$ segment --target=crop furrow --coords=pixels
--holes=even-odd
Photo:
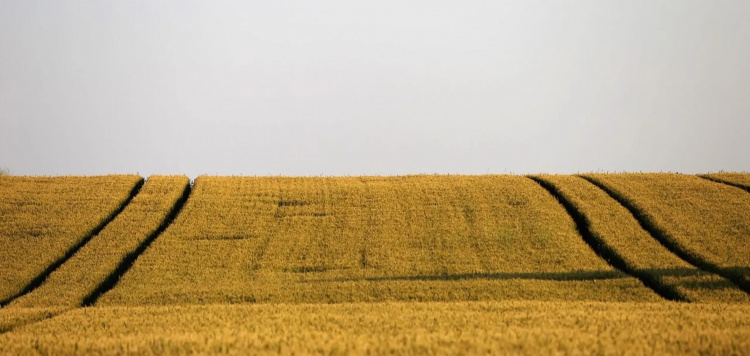
[[[667,232],[661,228],[643,211],[633,202],[618,192],[592,177],[579,175],[582,178],[590,182],[602,190],[628,210],[636,219],[644,230],[645,230],[661,244],[671,252],[680,258],[694,266],[707,272],[713,273],[723,277],[729,280],[745,292],[750,294],[750,284],[741,273],[723,268],[708,261],[695,253],[684,247],[673,237]]]
[[[156,230],[150,235],[134,250],[125,256],[111,273],[88,295],[83,299],[82,306],[90,306],[96,303],[99,298],[114,287],[120,279],[132,266],[138,258],[150,245],[154,241],[168,228],[179,214],[190,196],[191,188],[190,182],[185,187],[182,195],[177,201]]]
[[[528,177],[533,180],[549,192],[552,196],[556,198],[565,209],[574,221],[577,229],[582,238],[591,248],[595,253],[613,267],[630,275],[637,278],[646,286],[665,299],[673,301],[688,301],[688,299],[672,286],[666,285],[658,278],[648,273],[642,271],[629,264],[617,251],[610,246],[590,228],[591,224],[586,215],[579,211],[571,201],[553,184],[539,177],[533,176]]]
[[[698,177],[717,183],[723,184],[737,188],[741,189],[749,193],[750,193],[750,186],[743,184],[737,183],[722,179],[706,175],[698,175]]]
[[[31,292],[37,288],[56,270],[72,257],[84,246],[97,235],[124,210],[140,191],[144,183],[144,179],[141,178],[134,186],[125,200],[121,203],[119,207],[103,220],[77,243],[67,250],[63,256],[56,260],[46,268],[18,293],[0,302],[0,308]]]

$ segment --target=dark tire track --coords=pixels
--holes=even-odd
[[[134,186],[125,200],[121,203],[119,207],[103,220],[96,227],[90,231],[80,240],[66,251],[63,256],[51,264],[37,276],[20,292],[0,302],[0,307],[4,307],[19,298],[31,292],[38,287],[58,268],[66,262],[73,256],[92,239],[97,235],[125,209],[140,191],[145,181],[142,177]]]
[[[717,183],[722,184],[741,189],[749,193],[750,193],[750,186],[748,186],[738,183],[736,183],[713,177],[712,177],[705,175],[698,175],[698,177],[702,178],[709,181]]]
[[[671,252],[685,261],[698,268],[707,272],[716,274],[730,281],[746,293],[750,294],[750,283],[741,272],[720,267],[706,260],[701,256],[684,247],[673,237],[667,232],[661,228],[644,212],[633,202],[618,192],[592,177],[581,175],[578,176],[590,182],[602,190],[631,212],[644,230],[645,230],[661,244]]]
[[[82,301],[81,306],[85,307],[94,305],[100,297],[115,287],[121,278],[133,265],[136,260],[173,222],[182,210],[188,199],[192,190],[190,182],[185,187],[182,195],[176,202],[170,211],[157,229],[142,242],[137,248],[126,255],[112,272],[88,295]]]
[[[598,235],[591,230],[591,224],[586,215],[579,211],[571,201],[553,184],[540,177],[534,176],[527,176],[546,190],[560,203],[575,222],[577,230],[583,239],[598,256],[606,261],[609,265],[638,279],[647,287],[651,289],[660,296],[666,300],[688,302],[688,298],[681,294],[677,289],[672,286],[664,284],[661,279],[645,271],[637,269],[629,263],[614,249],[610,246]]]

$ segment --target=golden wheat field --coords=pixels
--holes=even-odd
[[[732,280],[747,292],[750,292],[750,244],[747,239],[750,235],[750,196],[745,192],[735,187],[694,176],[677,174],[631,174],[629,175],[590,175],[589,179],[603,186],[641,216],[647,226],[653,231],[653,235],[674,252],[696,265]]]
[[[138,260],[112,291],[101,298],[100,305],[161,305],[191,303],[283,302],[287,303],[385,301],[404,300],[435,301],[519,299],[552,300],[654,301],[659,298],[633,278],[620,272],[595,255],[577,234],[572,220],[554,198],[528,178],[508,176],[451,177],[417,176],[386,178],[229,178],[203,177],[196,179],[193,196],[173,224]]]
[[[381,177],[198,177],[193,183],[183,176],[18,177],[0,176],[0,298],[0,354],[386,354],[750,354],[750,193],[741,187],[748,174],[719,173],[699,176],[678,174],[608,174],[520,176],[508,175],[424,175]]]
[[[98,307],[77,309],[0,335],[0,353],[17,354],[185,354],[444,354],[746,354],[750,346],[750,320],[747,306],[720,304],[635,303],[513,301],[460,302],[408,302],[309,304],[230,304],[131,307]]]
[[[712,174],[707,174],[701,176],[714,181],[727,184],[750,191],[750,173],[716,173]]]
[[[46,178],[34,178],[2,176],[0,180],[0,268],[0,300],[3,305],[15,296],[28,290],[34,279],[62,258],[77,245],[92,235],[109,216],[117,212],[118,208],[125,203],[134,189],[138,189],[141,178],[136,176],[70,177]]]
[[[564,198],[570,200],[577,210],[587,218],[592,232],[598,239],[597,243],[606,249],[610,249],[613,257],[622,259],[624,265],[636,275],[642,274],[647,283],[651,283],[667,298],[681,301],[750,302],[750,295],[744,292],[727,279],[713,273],[702,270],[679,258],[662,245],[640,226],[636,218],[603,191],[583,178],[572,176],[540,176],[558,189]]]

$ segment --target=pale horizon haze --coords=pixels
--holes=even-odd
[[[92,175],[116,173],[210,175],[359,175],[613,172],[679,172],[750,171],[750,1],[641,0],[617,1],[132,1],[0,1],[0,166],[17,175]]]

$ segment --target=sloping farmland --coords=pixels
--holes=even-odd
[[[711,180],[734,186],[738,188],[743,189],[750,192],[750,173],[715,173],[702,175],[700,176],[710,180]]]
[[[140,187],[142,179],[134,174],[91,177],[20,177],[6,176],[0,177],[0,248],[0,304],[4,305],[37,286],[53,270],[64,262],[83,244],[106,225],[124,206]]]
[[[539,177],[553,185],[565,199],[569,200],[588,221],[589,227],[603,249],[608,248],[617,255],[637,274],[654,284],[653,287],[672,299],[677,300],[703,302],[750,302],[750,296],[727,279],[700,269],[679,258],[643,229],[635,217],[624,207],[598,187],[580,177],[564,175],[544,175]]]
[[[644,227],[664,245],[681,258],[702,269],[725,277],[750,294],[750,194],[734,187],[704,179],[696,176],[676,174],[593,174],[585,176],[601,187],[630,210],[642,222]]]
[[[636,279],[613,268],[593,252],[577,232],[573,220],[553,196],[529,178],[514,176],[429,176],[328,178],[230,177],[205,177],[198,177],[187,204],[171,226],[141,255],[112,291],[104,294],[96,305],[154,305],[256,302],[317,303],[376,301],[446,301],[524,299],[547,300],[653,301],[661,298]]]
[[[76,307],[86,304],[98,297],[98,293],[117,281],[118,267],[132,262],[128,258],[145,242],[154,237],[161,225],[165,224],[170,213],[181,198],[186,198],[189,191],[189,179],[184,176],[152,176],[146,182],[141,190],[122,212],[98,234],[94,237],[63,265],[52,273],[38,288],[13,302],[9,307],[28,307],[32,308],[61,306]]]

